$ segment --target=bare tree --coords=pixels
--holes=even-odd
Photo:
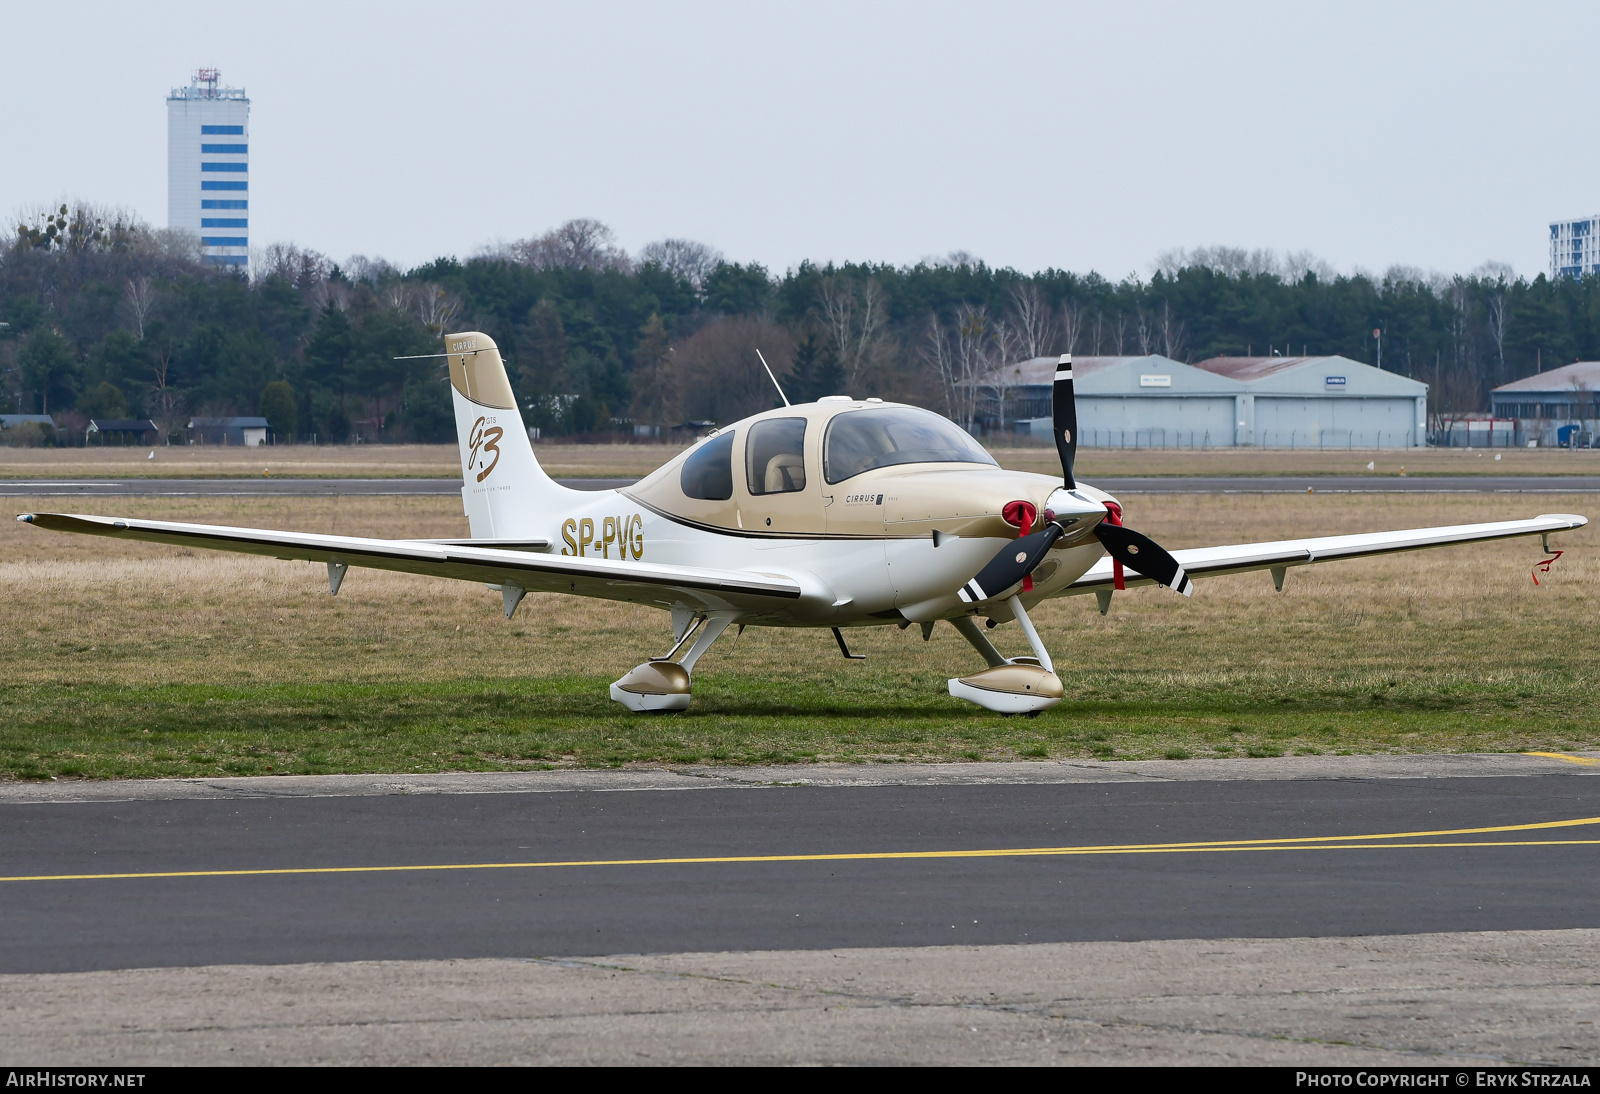
[[[954,346],[954,355],[960,395],[957,401],[958,421],[970,432],[975,431],[978,403],[981,395],[980,382],[991,365],[990,348],[990,319],[985,305],[962,304],[957,307]]]
[[[365,282],[376,287],[383,279],[399,277],[401,271],[382,257],[369,258],[361,254],[353,254],[339,268],[353,282],[358,283]]]
[[[315,311],[319,312],[330,306],[339,311],[347,311],[352,295],[351,287],[342,281],[335,281],[330,279],[317,282],[311,285],[305,297]]]
[[[143,341],[146,321],[150,316],[154,306],[156,294],[150,277],[141,275],[127,279],[125,283],[124,296],[130,312],[133,316],[135,331],[139,340]]]
[[[637,259],[640,265],[654,263],[686,280],[696,292],[702,291],[709,277],[725,259],[721,252],[703,243],[681,239],[667,239],[645,245]]]
[[[1125,344],[1127,333],[1127,315],[1119,311],[1116,315],[1114,323],[1111,328],[1111,333],[1117,356],[1125,356]]]
[[[257,276],[262,279],[278,277],[303,290],[310,289],[326,281],[331,274],[333,265],[325,255],[309,248],[303,249],[292,243],[273,243],[264,249],[257,264]]]
[[[1140,304],[1135,304],[1135,335],[1142,355],[1147,355],[1151,353],[1154,345],[1154,326]]]
[[[1061,335],[1059,339],[1060,352],[1075,354],[1083,333],[1082,329],[1084,320],[1083,307],[1064,300],[1059,309]]]
[[[1488,327],[1495,346],[1497,370],[1496,380],[1504,383],[1507,373],[1504,350],[1508,284],[1514,279],[1514,272],[1508,264],[1500,262],[1486,262],[1474,272],[1474,276],[1488,284],[1484,299]]]
[[[151,402],[153,419],[160,430],[162,442],[165,443],[177,426],[182,410],[182,393],[171,387],[169,381],[172,354],[171,347],[163,343],[155,348],[151,365],[154,378],[154,390]]]
[[[1186,331],[1184,322],[1173,318],[1169,301],[1164,299],[1158,320],[1157,328],[1163,355],[1169,358],[1178,359],[1183,347]]]
[[[929,313],[927,330],[920,353],[925,362],[933,366],[938,375],[946,406],[946,416],[955,421],[957,414],[957,406],[960,393],[957,388],[959,373],[948,337],[936,313]]]
[[[443,334],[459,315],[462,307],[461,302],[440,286],[432,283],[425,283],[418,287],[414,300],[412,313],[423,326],[436,333]]]
[[[1018,343],[1020,353],[1025,360],[1054,353],[1057,339],[1054,310],[1035,285],[1019,281],[1010,288],[1012,332]]]
[[[709,323],[674,347],[671,356],[679,388],[682,409],[690,418],[726,423],[782,404],[755,351],[760,350],[781,382],[790,370],[795,348],[791,335],[781,326],[748,317],[728,317]]]
[[[868,277],[859,289],[852,279],[832,275],[822,278],[819,295],[822,317],[850,388],[855,386],[865,366],[871,363],[880,344],[886,319],[883,292],[875,279]]]
[[[577,218],[569,221],[540,237],[522,240],[510,245],[505,253],[512,260],[536,269],[586,269],[594,271],[612,270],[627,273],[632,271],[631,258],[615,244],[615,234],[608,226],[593,218]]]

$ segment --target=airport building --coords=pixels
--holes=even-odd
[[[1553,279],[1559,277],[1581,277],[1587,274],[1600,273],[1600,215],[1588,218],[1552,223],[1550,227],[1550,275]]]
[[[1075,357],[1074,366],[1080,445],[1088,447],[1170,448],[1211,448],[1245,446],[1296,448],[1399,448],[1425,444],[1427,385],[1342,357],[1220,357],[1190,365],[1158,355],[1110,357]],[[1041,357],[1012,365],[983,379],[980,422],[986,432],[1026,432],[1041,438],[1051,437],[1051,393],[1056,357]]]
[[[169,188],[168,227],[190,231],[200,237],[204,259],[212,264],[248,267],[249,187],[248,183],[249,101],[243,88],[222,87],[217,69],[199,69],[188,87],[173,89],[167,101],[169,136]]]
[[[1594,447],[1600,428],[1600,361],[1573,363],[1502,385],[1491,392],[1491,424],[1498,426],[1505,443],[1521,447],[1531,442],[1541,447]]]
[[[1259,447],[1304,448],[1400,448],[1425,446],[1427,439],[1427,384],[1341,356],[1288,357],[1217,357],[1196,363],[1196,368],[1238,381],[1246,390],[1238,418],[1242,441]]]

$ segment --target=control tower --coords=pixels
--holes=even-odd
[[[169,187],[168,226],[193,232],[200,238],[205,262],[248,269],[248,163],[250,102],[243,89],[220,86],[220,73],[215,67],[196,70],[188,87],[172,89],[167,101],[169,137]]]

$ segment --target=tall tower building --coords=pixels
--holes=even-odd
[[[1553,279],[1561,277],[1578,277],[1600,273],[1600,215],[1581,219],[1552,223],[1550,227],[1550,274]]]
[[[200,237],[205,262],[248,268],[248,133],[249,101],[243,88],[220,87],[217,68],[198,69],[187,88],[174,88],[167,99],[169,135],[169,193],[168,226],[193,232]]]

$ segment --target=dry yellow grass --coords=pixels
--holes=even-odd
[[[372,770],[685,759],[1227,754],[1237,751],[1594,747],[1600,743],[1600,633],[1595,612],[1600,565],[1593,528],[1557,537],[1567,553],[1538,588],[1528,574],[1540,555],[1536,539],[1462,547],[1295,570],[1279,595],[1265,573],[1204,581],[1191,601],[1151,588],[1120,594],[1104,619],[1089,596],[1051,602],[1035,614],[1075,700],[1035,721],[995,719],[942,695],[944,677],[980,667],[971,651],[946,627],[925,645],[915,629],[854,631],[850,641],[869,661],[843,662],[825,631],[756,630],[719,642],[700,664],[694,717],[637,719],[608,703],[605,684],[670,643],[663,613],[554,595],[530,596],[511,622],[500,615],[499,596],[476,585],[358,570],[329,598],[323,567],[51,533],[0,520],[0,666],[1,769],[24,772],[190,773],[220,770]],[[1128,522],[1174,548],[1290,536],[1498,519],[1591,507],[1592,496],[1154,496],[1136,498]],[[459,505],[446,498],[73,500],[76,511],[385,536],[465,536]],[[139,743],[150,733],[193,734],[212,743],[153,752]],[[1010,626],[996,633],[1001,649],[1024,650]],[[248,755],[215,740],[252,741]]]
[[[277,477],[454,477],[461,474],[455,445],[297,446],[254,448],[203,446],[164,448],[0,449],[0,478],[19,479],[67,477],[255,477],[269,469]],[[1510,450],[1485,454],[1480,450],[1307,451],[1232,449],[1199,452],[1183,451],[1085,449],[1080,452],[1078,470],[1085,479],[1114,476],[1398,475],[1403,467],[1408,475],[1600,475],[1600,451]],[[647,475],[683,449],[670,445],[584,445],[541,443],[534,449],[545,471],[557,477],[626,477]],[[1039,446],[993,448],[1003,467],[1057,475],[1060,469],[1053,448]],[[1368,461],[1376,463],[1375,472],[1366,471]]]
[[[1339,450],[1221,449],[1207,451],[1104,449],[1080,449],[1076,469],[1081,476],[1092,482],[1097,476],[1290,476],[1313,475],[1398,476],[1402,469],[1409,475],[1600,475],[1600,450],[1512,449],[1486,453],[1478,449]],[[991,449],[1004,467],[1050,474],[1060,473],[1055,450],[1041,447]],[[1376,464],[1372,472],[1365,468],[1369,462]]]
[[[0,448],[0,479],[117,477],[218,478],[260,476],[269,469],[274,476],[334,478],[343,477],[455,477],[460,475],[459,453],[455,445],[296,445],[247,448],[237,446],[109,447],[45,449]],[[535,450],[548,473],[562,477],[620,477],[645,475],[682,449],[676,445],[565,445],[540,443]]]

